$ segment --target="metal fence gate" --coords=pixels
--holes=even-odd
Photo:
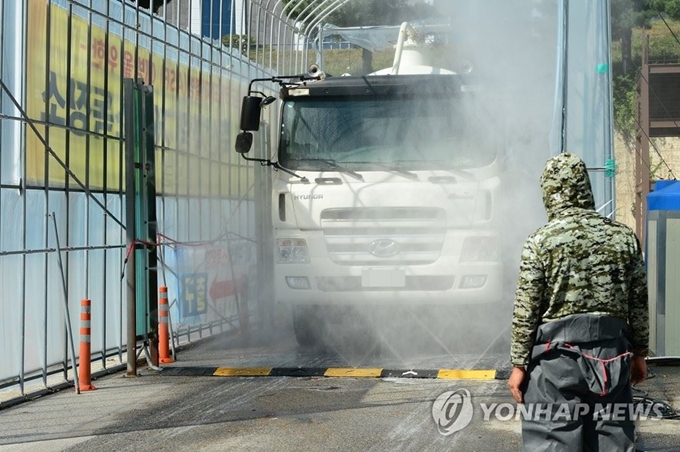
[[[256,316],[266,302],[256,280],[267,271],[261,268],[266,208],[255,203],[263,188],[263,169],[237,158],[233,148],[241,100],[251,76],[270,76],[271,65],[292,70],[305,64],[293,44],[302,37],[285,18],[282,2],[265,4],[240,0],[202,3],[218,5],[229,12],[196,10],[196,1],[174,0],[153,13],[123,0],[26,0],[0,2],[0,77],[5,88],[1,96],[0,153],[0,307],[0,388],[13,388],[23,396],[29,383],[46,388],[51,375],[71,379],[64,301],[66,297],[75,331],[81,299],[92,299],[91,342],[93,359],[103,369],[121,363],[126,349],[126,288],[122,273],[126,256],[123,85],[127,77],[153,86],[158,230],[160,284],[168,287],[175,336],[196,336],[240,326],[235,300],[248,298],[247,312]],[[260,56],[249,56],[250,47],[264,49],[263,39],[280,50],[270,64]],[[244,48],[230,39],[221,39],[221,34],[242,35],[251,27],[259,38]],[[259,144],[260,153],[267,152],[268,141]],[[57,237],[62,253],[61,265],[57,253]],[[201,29],[201,19],[213,28]],[[237,280],[240,294],[231,289]]]

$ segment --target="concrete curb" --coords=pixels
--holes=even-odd
[[[216,367],[174,366],[172,367],[164,367],[160,375],[169,376],[204,376],[227,377],[300,377],[357,378],[408,378],[454,380],[504,380],[508,378],[509,370],[481,369],[400,369],[366,368],[345,368],[325,367],[321,368],[303,367],[286,368],[266,367]]]

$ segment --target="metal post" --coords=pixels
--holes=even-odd
[[[143,163],[140,180],[143,206],[142,211],[144,215],[140,222],[143,229],[142,236],[146,241],[155,242],[158,233],[156,205],[156,174],[153,91],[152,87],[147,85],[140,88],[142,110],[140,115],[143,120],[141,141],[142,145],[140,156]],[[146,283],[147,316],[146,321],[148,330],[147,334],[152,362],[154,366],[158,366],[158,317],[156,313],[158,308],[157,287],[158,270],[157,247],[144,252]]]
[[[325,58],[324,41],[323,24],[319,24],[318,41],[319,39],[320,44],[319,48],[318,63],[319,67],[323,69],[324,71],[325,65]]]
[[[636,193],[634,215],[635,213],[636,232],[641,243],[645,244],[646,234],[646,226],[645,222],[647,207],[647,198],[650,188],[650,165],[649,152],[650,120],[649,105],[650,101],[649,92],[649,64],[648,60],[649,44],[649,37],[643,32],[642,59],[641,75],[638,81],[638,107],[636,113],[639,126],[636,135],[635,178],[635,185]]]
[[[54,211],[51,215],[53,222],[55,233],[55,237],[58,261],[61,276],[64,299],[65,319],[67,333],[70,346],[72,371],[74,376],[74,385],[77,394],[80,394],[80,390],[76,360],[75,348],[73,338],[67,292],[67,288],[61,253],[61,250],[55,212]]]
[[[43,326],[43,335],[42,343],[44,352],[42,373],[43,385],[47,387],[47,376],[48,358],[47,354],[48,346],[48,317],[49,291],[48,287],[49,269],[49,254],[46,253],[44,259],[44,272],[43,276],[44,288],[44,296],[43,309],[44,313]],[[50,161],[49,153],[45,153],[44,160],[44,180],[43,178],[44,211],[46,215],[44,227],[44,240],[45,248],[49,248],[49,233],[50,191],[49,189]],[[44,76],[45,84],[45,92],[49,92],[49,81],[51,65],[51,59],[50,52],[46,52],[45,63],[45,72]],[[51,6],[48,5],[46,13],[46,36],[51,36],[52,27],[51,24]],[[47,123],[51,123],[52,119],[50,113],[50,98],[45,99],[44,109]],[[50,140],[50,127],[45,127],[44,132],[45,143],[49,144]]]
[[[607,103],[606,119],[609,124],[607,131],[607,150],[608,158],[615,159],[614,144],[614,120],[613,97],[613,75],[612,66],[611,11],[611,0],[604,0],[603,11],[602,10],[603,19],[606,25],[605,36],[607,45],[606,50],[607,62],[609,69],[607,73],[607,91],[608,99]],[[607,195],[611,198],[611,205],[607,213],[609,218],[616,219],[616,210],[617,206],[616,199],[616,178],[612,177],[609,181],[606,191]]]
[[[135,201],[134,138],[134,117],[132,113],[135,104],[133,98],[134,85],[132,79],[124,79],[125,135],[125,158],[126,180],[126,205],[127,269],[127,376],[137,376],[136,351],[137,334],[136,327],[136,251],[135,222],[136,218]]]
[[[569,0],[562,0],[563,14],[563,20],[562,24],[563,28],[563,36],[562,57],[563,61],[562,68],[563,73],[562,84],[562,118],[561,141],[560,151],[563,153],[567,152],[568,109],[568,102],[569,88],[568,83],[569,75]]]

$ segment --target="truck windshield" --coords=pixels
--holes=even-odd
[[[406,170],[467,169],[485,166],[493,162],[496,156],[496,139],[483,115],[456,99],[391,98],[367,97],[360,98],[310,98],[289,100],[284,104],[279,161],[284,167],[300,170],[330,170],[325,161],[331,161],[349,170],[380,171],[385,169],[385,165]]]

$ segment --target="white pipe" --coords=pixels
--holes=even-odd
[[[603,210],[609,205],[612,204],[613,200],[611,200],[609,201],[599,208],[597,209],[597,213],[599,213]]]
[[[400,28],[395,54],[392,71],[392,75],[398,75],[401,63],[404,45],[406,40],[409,27],[409,23],[403,22]]]

